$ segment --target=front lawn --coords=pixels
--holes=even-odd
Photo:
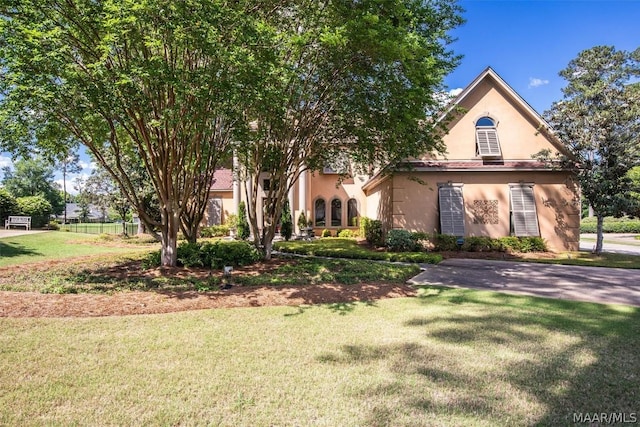
[[[315,306],[223,309],[168,314],[103,318],[25,319],[0,319],[0,425],[223,425],[246,426],[298,425],[354,426],[477,425],[573,425],[577,414],[609,413],[638,414],[640,397],[640,312],[638,308],[541,299],[467,290],[430,287],[422,290],[420,297]]]
[[[125,244],[120,241],[114,241],[90,234],[72,233],[56,231],[47,232],[0,238],[0,267],[45,261],[57,260],[82,256],[110,254],[117,254],[130,253],[148,250],[152,246],[146,245],[137,245],[138,239],[130,239],[135,244]]]

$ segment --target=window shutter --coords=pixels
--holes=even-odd
[[[496,128],[476,128],[478,152],[480,156],[488,156],[490,157],[501,156],[501,152]]]
[[[462,191],[462,187],[456,186],[440,186],[439,191],[440,223],[441,227],[441,233],[456,236],[464,236],[464,204]]]
[[[219,198],[209,199],[208,212],[208,225],[210,226],[217,225],[221,225],[222,207],[222,200]]]
[[[539,236],[539,232],[533,187],[529,186],[511,186],[511,207],[513,223],[513,231],[516,236]]]

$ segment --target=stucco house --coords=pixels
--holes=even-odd
[[[563,151],[562,145],[548,128],[543,118],[492,69],[488,67],[456,97],[448,111],[456,116],[448,123],[448,133],[443,137],[447,153],[435,156],[430,154],[407,160],[405,168],[372,175],[355,175],[341,182],[336,172],[328,168],[321,171],[304,172],[289,192],[289,202],[296,220],[302,211],[313,221],[316,234],[323,229],[333,230],[358,227],[358,218],[363,216],[381,220],[385,229],[403,229],[460,236],[540,236],[546,240],[549,248],[554,251],[577,250],[579,241],[579,193],[569,172],[549,168],[531,157],[542,150]],[[218,199],[223,212],[234,213],[241,198],[240,183],[234,180],[230,170],[221,174],[231,179],[224,194],[215,182],[211,199]],[[260,182],[262,187],[272,185],[266,175]]]

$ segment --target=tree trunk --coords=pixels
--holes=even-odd
[[[598,255],[602,253],[603,247],[603,223],[604,217],[603,215],[598,213],[596,216],[597,216],[597,231],[596,246],[594,250],[594,253]]]
[[[171,212],[166,212],[166,220],[165,224],[162,228],[162,238],[161,245],[162,243],[161,256],[161,266],[166,267],[175,267],[177,264],[177,237],[180,226],[180,222],[178,214],[170,211]]]

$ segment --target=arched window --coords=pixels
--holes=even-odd
[[[501,153],[499,141],[497,133],[496,122],[491,118],[486,116],[476,120],[476,154],[482,157],[500,157]]]
[[[340,199],[334,198],[331,202],[331,227],[338,227],[342,226],[342,203]]]
[[[314,206],[314,222],[316,227],[322,227],[326,226],[326,204],[325,200],[320,198],[315,201]]]
[[[348,200],[347,209],[347,226],[354,227],[359,227],[358,220],[359,214],[358,209],[357,200],[352,198]]]

